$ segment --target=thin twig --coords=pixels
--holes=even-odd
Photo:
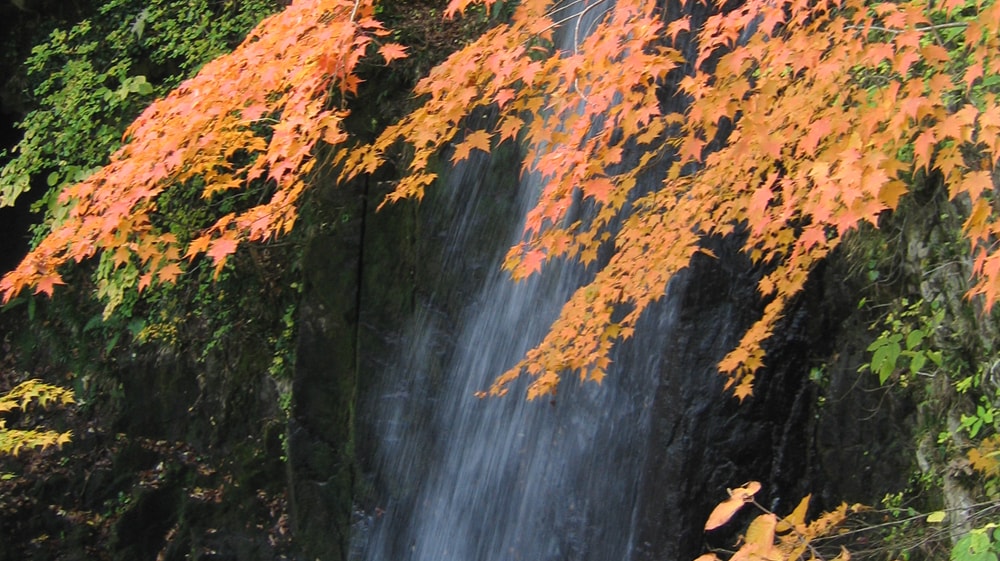
[[[915,26],[914,29],[921,32],[932,31],[932,32],[943,29],[963,27],[968,27],[968,23],[964,22],[952,22],[934,25],[920,26]],[[871,26],[850,25],[845,27],[845,29],[854,30],[873,30],[896,35],[905,32],[905,29],[891,29],[880,26],[871,25]]]

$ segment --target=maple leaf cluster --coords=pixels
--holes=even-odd
[[[40,429],[20,429],[8,428],[2,415],[15,410],[26,411],[34,404],[42,409],[70,405],[75,403],[72,392],[64,388],[43,383],[36,379],[32,379],[19,384],[8,392],[0,396],[0,455],[18,455],[22,452],[35,449],[45,449],[51,447],[60,447],[70,441],[72,433]]]
[[[973,209],[964,229],[977,253],[975,267],[980,276],[971,294],[982,294],[988,308],[1000,292],[1000,256],[992,250],[999,230],[989,199],[998,152],[997,93],[977,87],[983,78],[1000,73],[997,4],[980,2],[971,16],[963,3],[952,1],[933,8],[923,2],[875,3],[852,0],[831,3],[748,1],[727,12],[722,1],[701,26],[689,15],[665,24],[659,20],[654,2],[637,0],[608,5],[591,33],[563,51],[540,57],[531,51],[555,28],[551,2],[523,2],[510,23],[449,58],[417,88],[429,101],[365,149],[346,156],[348,170],[372,171],[392,142],[402,138],[415,148],[412,172],[388,198],[419,197],[429,181],[427,159],[455,138],[454,160],[464,159],[471,149],[484,149],[486,133],[469,125],[470,109],[490,105],[499,109],[499,124],[490,132],[492,143],[515,139],[527,148],[524,169],[543,178],[542,195],[527,217],[523,242],[511,249],[505,265],[517,279],[539,270],[547,260],[563,257],[594,263],[599,245],[612,242],[615,250],[591,283],[573,294],[547,336],[516,366],[498,378],[489,393],[502,395],[524,371],[533,377],[528,398],[554,392],[563,372],[600,382],[613,343],[632,334],[641,313],[664,294],[669,279],[688,264],[707,236],[746,233],[745,254],[769,271],[757,288],[767,302],[763,314],[719,366],[729,376],[727,385],[741,400],[752,393],[754,374],[764,363],[763,342],[770,336],[789,300],[802,290],[811,270],[862,222],[877,225],[880,214],[896,208],[915,171],[937,169],[946,177],[953,199],[968,198]],[[691,100],[682,112],[665,114],[655,96],[665,77],[684,63],[690,70],[679,82],[680,91]],[[637,175],[656,159],[674,161],[659,189],[637,194]],[[699,47],[690,60],[668,45],[684,34]],[[595,216],[583,220],[569,215],[578,197],[596,206]],[[725,126],[733,128],[720,149],[707,150]],[[634,162],[623,163],[623,147],[627,144],[642,155]],[[961,37],[944,40],[938,29],[963,27]]]
[[[867,509],[858,503],[849,507],[845,502],[833,510],[824,513],[811,522],[806,522],[810,507],[811,495],[805,496],[790,514],[782,518],[762,506],[753,497],[761,488],[760,482],[752,481],[739,488],[729,490],[729,498],[717,505],[711,513],[704,527],[706,531],[711,531],[727,523],[744,505],[751,504],[764,513],[756,516],[750,523],[744,535],[740,536],[739,548],[730,556],[729,561],[759,560],[793,560],[804,559],[808,553],[810,559],[823,559],[817,548],[820,542],[840,533],[847,516]],[[850,561],[851,555],[842,544],[832,561]],[[720,561],[720,557],[713,552],[701,555],[693,561]]]
[[[897,207],[917,170],[940,170],[953,197],[972,209],[964,227],[975,256],[976,283],[971,292],[989,308],[1000,294],[1000,255],[995,248],[1000,226],[991,202],[1000,147],[1000,107],[990,86],[1000,74],[1000,7],[991,1],[898,2],[749,0],[734,8],[708,0],[713,15],[702,21],[689,14],[664,23],[655,0],[582,3],[587,24],[562,22],[556,2],[523,0],[508,21],[489,30],[434,68],[414,88],[421,105],[367,144],[353,143],[341,125],[345,112],[331,108],[330,94],[341,101],[357,88],[356,66],[375,39],[388,33],[373,17],[372,1],[302,0],[262,23],[234,53],[216,60],[166,98],[153,104],[126,133],[128,142],[105,168],[61,195],[74,209],[0,286],[6,299],[27,286],[52,294],[60,264],[112,249],[141,262],[148,280],[170,281],[182,272],[177,263],[204,254],[219,267],[243,240],[261,240],[290,231],[319,140],[332,145],[333,161],[343,182],[380,168],[403,142],[411,147],[409,167],[385,202],[419,197],[436,178],[432,161],[444,153],[455,163],[507,141],[524,146],[523,172],[541,178],[542,191],[527,217],[522,240],[510,250],[504,265],[516,279],[538,272],[552,259],[575,259],[598,268],[593,281],[573,294],[545,338],[516,366],[499,377],[488,393],[503,394],[526,371],[532,378],[528,398],[553,392],[565,371],[599,383],[604,378],[613,344],[631,336],[642,311],[661,297],[672,276],[688,265],[706,237],[743,233],[745,253],[769,272],[758,283],[765,311],[720,365],[733,392],[742,399],[752,393],[754,373],[765,363],[762,347],[791,298],[801,291],[811,270],[855,228]],[[243,213],[227,215],[185,247],[149,225],[157,194],[195,176],[205,180],[205,197],[261,179],[276,185],[272,199]],[[677,92],[689,101],[681,111],[666,111],[658,98],[668,78],[682,75]],[[662,161],[672,162],[657,188],[639,192],[639,177]],[[389,43],[376,50],[386,62],[405,55],[404,48]],[[451,0],[446,16],[461,14],[473,0]],[[498,114],[494,126],[470,117],[488,108]],[[554,29],[569,25],[569,44],[555,44]],[[594,209],[585,218],[572,213],[580,200]],[[598,248],[611,247],[610,259],[597,265]],[[234,164],[237,150],[252,154],[248,164]],[[697,44],[688,55],[671,45]]]
[[[139,289],[156,282],[172,282],[183,272],[182,261],[205,253],[219,270],[241,241],[260,241],[289,232],[296,221],[298,201],[306,187],[306,179],[315,162],[311,152],[319,140],[335,145],[348,139],[340,124],[346,112],[330,108],[329,96],[354,93],[359,83],[355,70],[372,41],[389,33],[374,17],[373,3],[342,0],[301,0],[261,22],[235,51],[211,62],[167,96],[152,103],[124,133],[124,146],[111,156],[111,162],[85,180],[62,191],[59,202],[71,207],[68,217],[53,225],[50,232],[13,272],[8,273],[0,283],[6,301],[26,287],[51,295],[55,286],[63,282],[57,269],[68,261],[81,261],[101,251],[113,252],[117,267],[135,259],[143,271]],[[195,177],[204,183],[203,197],[208,200],[225,191],[244,188],[252,181],[269,181],[274,187],[271,199],[243,212],[226,214],[183,248],[173,234],[160,232],[151,224],[158,194]],[[386,42],[379,51],[388,60],[405,55],[401,46]]]

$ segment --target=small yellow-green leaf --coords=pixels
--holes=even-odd
[[[946,513],[943,511],[937,511],[931,513],[927,515],[926,520],[929,523],[940,523],[944,521],[946,517]]]

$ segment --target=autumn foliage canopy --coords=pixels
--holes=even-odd
[[[663,16],[656,0],[578,1],[596,20],[593,30],[578,30],[570,47],[559,48],[551,41],[565,7],[546,0],[521,0],[509,20],[488,30],[433,69],[415,87],[419,106],[368,144],[351,137],[343,126],[362,59],[390,62],[407,54],[377,19],[375,0],[300,0],[261,23],[237,50],[205,66],[200,73],[148,108],[127,130],[123,146],[103,169],[63,192],[60,201],[70,211],[0,285],[6,301],[27,288],[52,295],[62,264],[110,251],[117,265],[141,268],[140,288],[177,279],[191,260],[208,258],[219,268],[241,243],[265,241],[291,230],[321,142],[327,144],[341,182],[372,172],[400,153],[409,154],[409,167],[387,199],[419,198],[435,179],[432,157],[444,154],[456,162],[507,141],[525,148],[524,172],[541,176],[544,189],[527,219],[522,241],[510,250],[505,266],[516,279],[536,273],[555,258],[597,263],[598,247],[614,247],[592,281],[572,295],[546,337],[489,390],[500,395],[524,372],[531,376],[529,398],[553,391],[562,372],[601,382],[615,341],[630,337],[642,312],[664,294],[668,280],[701,251],[706,237],[742,233],[745,253],[767,272],[758,285],[765,312],[720,365],[737,397],[750,395],[754,373],[764,362],[763,343],[812,270],[849,232],[897,207],[919,173],[939,172],[953,199],[969,212],[964,228],[974,259],[975,282],[969,293],[990,306],[1000,295],[999,221],[992,200],[1000,147],[1000,5],[986,0],[867,2],[863,0],[747,0],[736,7],[720,1],[707,18]],[[158,196],[175,185],[201,180],[206,201],[257,180],[271,182],[271,198],[248,210],[229,214],[187,242],[154,227]],[[639,176],[665,161],[671,163],[657,189],[639,191]],[[680,110],[667,110],[659,98],[669,81],[684,101]],[[460,17],[474,1],[452,0],[445,17]],[[487,128],[471,116],[488,107],[496,112],[495,124]],[[593,205],[594,212],[581,219],[569,212],[577,199]],[[697,44],[694,52],[679,51],[680,44]]]

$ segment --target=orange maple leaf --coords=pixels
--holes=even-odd
[[[221,268],[228,256],[235,252],[238,246],[238,240],[223,237],[212,241],[206,255],[211,258],[216,265],[217,270]]]
[[[455,150],[451,160],[454,163],[467,159],[470,155],[470,151],[474,148],[489,153],[491,145],[491,134],[484,130],[478,130],[466,135],[464,140],[455,146]]]
[[[42,294],[43,293],[50,297],[53,295],[55,285],[64,285],[65,283],[60,275],[52,273],[41,277],[34,281],[35,289],[35,294]]]
[[[407,56],[406,47],[395,43],[388,43],[381,46],[378,50],[379,53],[384,59],[387,65],[394,60],[408,57]]]
[[[538,249],[533,249],[527,251],[521,255],[519,264],[517,268],[514,272],[514,277],[517,279],[525,278],[539,271],[546,258],[545,252]]]
[[[157,276],[160,281],[166,283],[174,283],[179,275],[183,274],[183,270],[177,262],[171,262],[166,265],[157,271]]]
[[[615,188],[615,184],[607,177],[598,177],[587,180],[583,185],[581,189],[586,197],[591,197],[596,201],[603,204],[609,202],[611,195]]]
[[[931,162],[931,156],[933,148],[936,143],[936,138],[933,129],[925,129],[919,134],[913,142],[914,163],[917,167],[926,168],[930,166]]]

